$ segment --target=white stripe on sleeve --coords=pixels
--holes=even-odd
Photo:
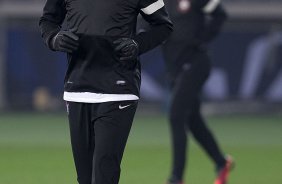
[[[163,0],[159,0],[146,7],[141,9],[145,14],[150,15],[152,14],[163,7],[164,6],[164,2]]]
[[[212,13],[217,7],[220,3],[220,0],[210,0],[203,9],[204,12],[207,13]]]

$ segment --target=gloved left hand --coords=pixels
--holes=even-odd
[[[115,40],[113,43],[115,46],[114,50],[119,58],[120,61],[124,61],[133,60],[137,59],[139,52],[139,50],[137,42],[130,38],[122,38]]]

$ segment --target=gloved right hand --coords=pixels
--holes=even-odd
[[[67,53],[71,53],[77,50],[79,45],[79,38],[74,32],[77,30],[75,29],[70,29],[72,30],[64,31],[59,31],[51,40],[51,48],[56,51],[67,52]]]

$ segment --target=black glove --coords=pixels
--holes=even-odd
[[[79,37],[73,33],[78,29],[72,29],[68,31],[60,31],[52,38],[51,43],[51,49],[55,50],[56,51],[60,51],[64,52],[71,53],[76,50],[78,49],[79,43]]]
[[[113,42],[115,46],[114,50],[119,58],[120,61],[134,60],[137,59],[139,52],[139,50],[137,42],[132,39],[128,38],[121,38],[117,40],[116,40]]]

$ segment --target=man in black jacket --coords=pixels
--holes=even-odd
[[[205,46],[209,42],[218,34],[223,23],[226,18],[226,14],[219,0],[168,0],[168,10],[174,23],[174,32],[168,41],[164,46],[164,54],[173,93],[170,110],[170,121],[172,137],[173,157],[173,162],[171,175],[167,184],[183,184],[183,177],[185,168],[187,140],[190,131],[214,162],[218,173],[215,184],[225,184],[232,164],[232,159],[223,155],[218,146],[211,132],[206,125],[200,112],[200,93],[203,85],[208,77],[210,70],[210,63]]]
[[[167,39],[172,30],[172,24],[168,16],[163,0],[117,0],[113,1],[105,0],[47,0],[39,23],[44,43],[52,50],[66,52],[68,57],[68,68],[65,78],[64,95],[67,105],[73,154],[79,183],[84,184],[117,184],[120,176],[120,164],[137,105],[141,78],[140,71],[139,55],[157,46]],[[136,34],[136,20],[139,12],[151,26],[149,31]],[[61,30],[61,24],[66,20],[68,30]]]

